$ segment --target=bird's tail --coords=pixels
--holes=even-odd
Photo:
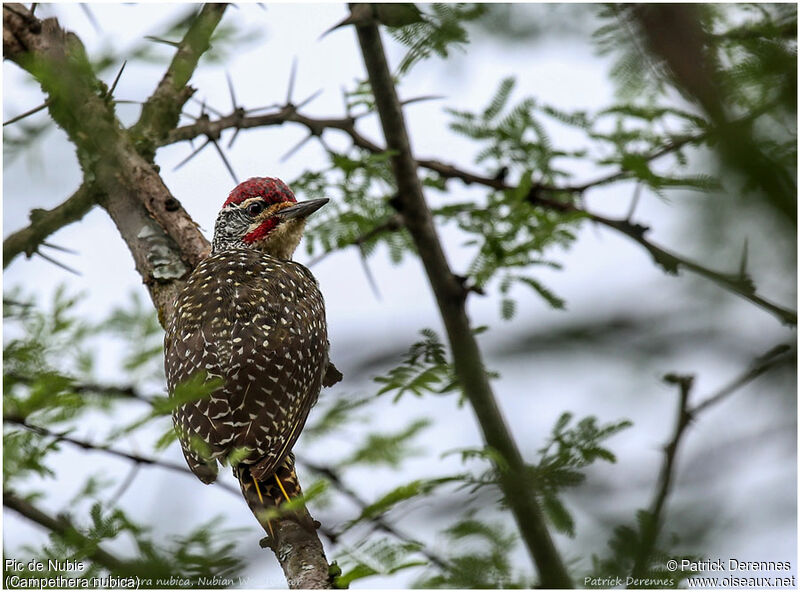
[[[242,464],[236,465],[235,474],[239,481],[242,492],[248,505],[256,518],[270,537],[275,538],[273,524],[276,519],[291,518],[303,524],[310,519],[304,508],[291,511],[281,510],[277,517],[274,511],[287,501],[302,496],[302,490],[295,469],[294,455],[290,452],[274,473],[262,479],[255,478],[249,465]]]

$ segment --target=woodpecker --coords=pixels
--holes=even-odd
[[[329,346],[324,301],[312,272],[290,259],[301,239],[307,217],[329,201],[323,198],[298,203],[291,189],[278,178],[252,178],[238,185],[229,195],[216,219],[211,254],[194,269],[176,300],[165,338],[165,367],[169,394],[173,397],[176,387],[200,372],[206,380],[219,379],[223,385],[207,397],[181,404],[173,410],[173,420],[186,461],[194,474],[206,484],[216,481],[219,463],[230,459],[247,503],[269,534],[273,532],[263,512],[301,494],[291,451],[322,388],[336,383],[342,377],[328,359]]]

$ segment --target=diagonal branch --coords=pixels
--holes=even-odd
[[[157,88],[144,104],[139,120],[131,129],[132,135],[156,143],[177,126],[182,107],[195,91],[188,84],[200,58],[210,46],[210,38],[222,17],[227,5],[210,3],[204,5],[180,43],[172,60]],[[155,151],[152,147],[150,161]]]
[[[435,296],[447,332],[456,374],[465,395],[472,405],[487,445],[496,449],[508,464],[508,470],[499,470],[501,487],[517,523],[524,541],[538,568],[542,586],[564,588],[572,585],[564,564],[552,541],[534,492],[524,477],[527,473],[522,457],[500,411],[486,373],[480,350],[471,329],[465,308],[466,294],[462,284],[451,271],[435,229],[417,172],[417,164],[412,155],[403,113],[386,59],[379,30],[375,21],[356,25],[357,35],[388,148],[392,151],[391,162],[398,193],[393,203],[404,217],[405,225],[416,246]]]
[[[725,386],[705,398],[691,409],[690,413],[695,416],[709,408],[720,403],[741,388],[776,366],[790,362],[792,358],[796,353],[795,349],[789,344],[780,344],[754,360],[748,369]]]
[[[654,244],[644,236],[648,228],[638,224],[633,224],[628,220],[607,218],[596,214],[591,214],[584,211],[590,219],[627,236],[639,244],[649,252],[656,263],[668,273],[677,275],[681,267],[709,280],[771,313],[785,324],[790,325],[797,325],[797,312],[774,303],[757,294],[756,289],[750,277],[742,273],[733,274],[720,272],[708,268],[688,259],[675,254]]]
[[[56,231],[67,225],[80,220],[88,213],[97,202],[99,197],[95,190],[93,185],[84,183],[73,195],[51,210],[34,209],[30,213],[31,222],[29,226],[10,235],[3,242],[3,268],[7,267],[17,255],[24,253],[27,257],[31,257],[47,238]]]
[[[185,464],[179,464],[117,450],[109,446],[99,445],[85,440],[74,438],[62,432],[55,432],[41,426],[31,424],[23,417],[9,414],[3,416],[3,421],[10,424],[17,425],[41,436],[53,438],[55,442],[64,442],[87,451],[102,452],[108,455],[130,461],[137,465],[144,465],[162,468],[171,471],[180,473],[194,478],[195,476],[190,472]],[[220,481],[217,485],[221,488],[239,497],[241,493],[238,489]]]

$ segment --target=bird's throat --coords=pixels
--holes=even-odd
[[[294,219],[280,223],[276,223],[275,218],[264,220],[259,226],[244,237],[245,242],[252,247],[279,259],[290,260],[301,239],[306,220]]]

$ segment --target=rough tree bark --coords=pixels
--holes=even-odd
[[[116,117],[113,98],[104,84],[95,77],[79,37],[62,29],[55,18],[40,20],[22,4],[3,4],[3,58],[12,60],[38,80],[48,98],[48,109],[53,120],[64,129],[75,146],[84,177],[83,185],[74,196],[53,210],[32,212],[32,217],[44,215],[49,222],[37,233],[15,232],[13,245],[20,248],[14,254],[25,251],[55,225],[62,226],[65,219],[78,220],[95,204],[102,206],[111,217],[132,254],[136,268],[148,290],[163,327],[173,313],[173,302],[190,272],[209,253],[209,244],[199,231],[196,224],[164,184],[153,161],[156,149],[177,125],[182,107],[195,91],[187,84],[226,8],[225,4],[204,5],[178,47],[175,55],[159,85],[143,107],[139,121],[130,129],[123,128]],[[316,534],[299,527],[292,519],[278,519],[274,527],[276,538],[273,548],[291,588],[330,588],[328,565],[321,542]]]

